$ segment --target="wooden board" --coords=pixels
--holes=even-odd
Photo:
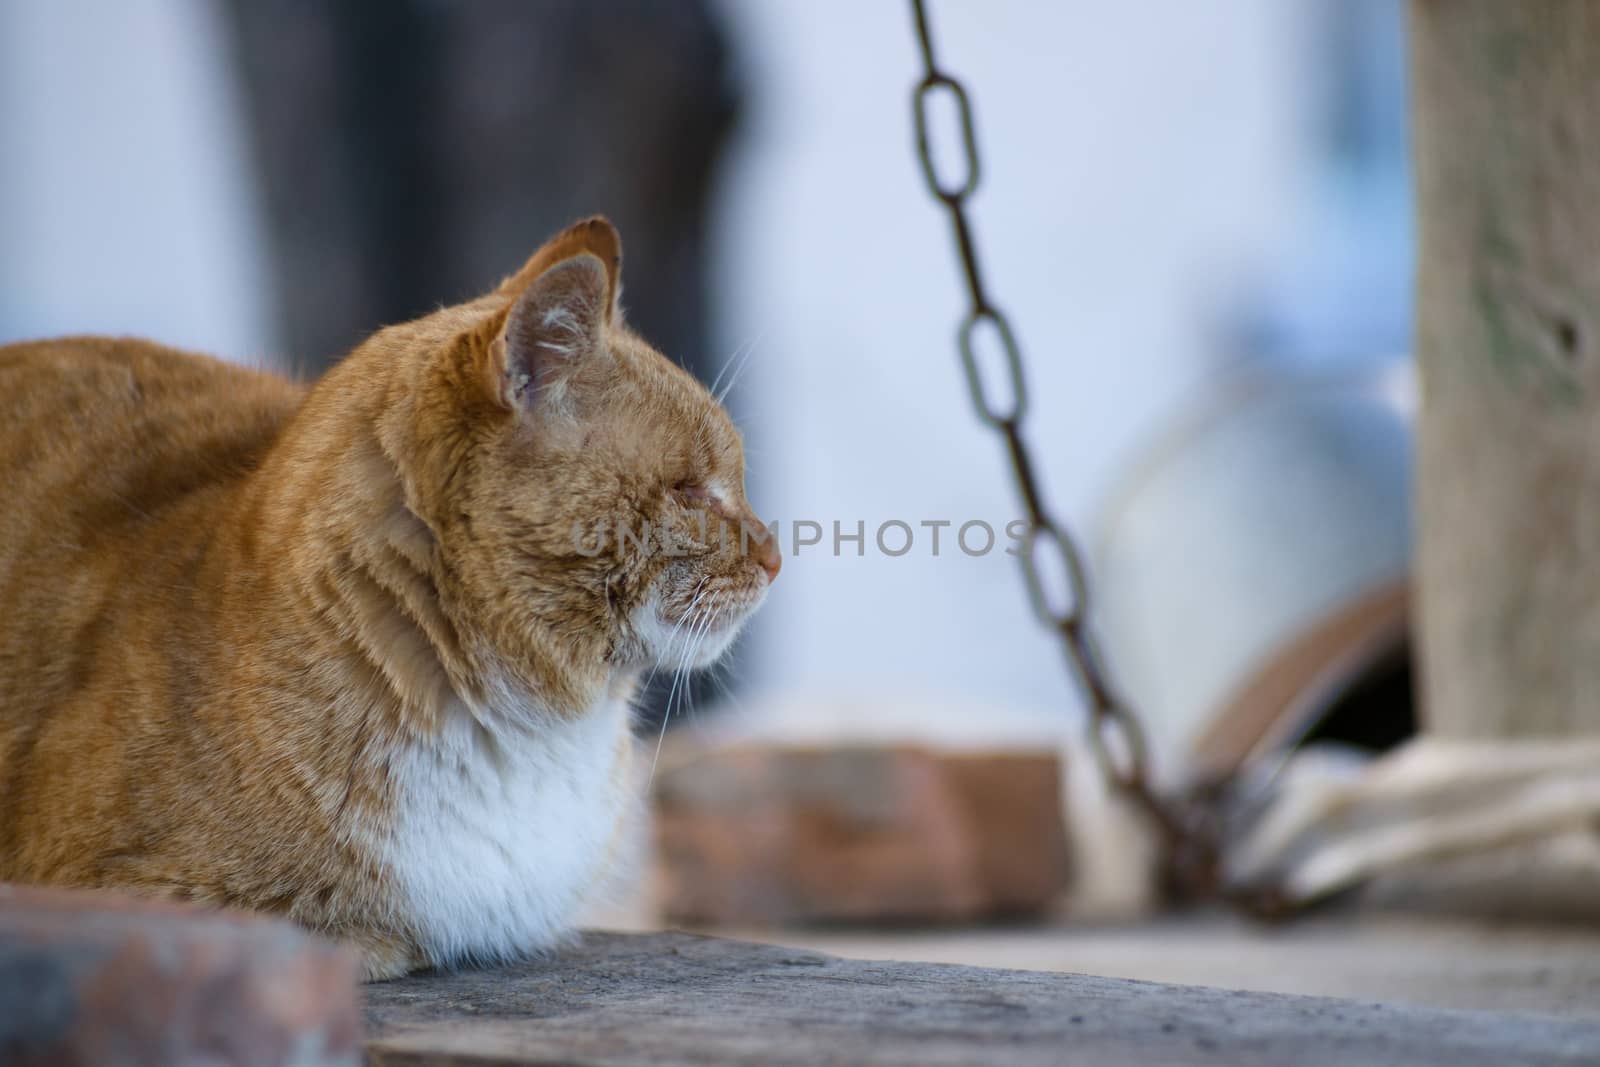
[[[1007,1065],[1071,1063],[1083,1067],[1407,1064],[1488,1067],[1600,1063],[1600,1024],[1524,1016],[1412,1008],[1351,1001],[1177,986],[1084,976],[929,964],[853,961],[801,950],[683,934],[590,934],[574,947],[545,961],[494,970],[414,977],[365,988],[370,1064],[762,1065],[806,1064]]]
[[[1600,541],[1600,210],[1595,210],[1600,183],[1600,5],[1580,1],[1411,0],[1410,11],[1413,135],[1418,216],[1417,353],[1422,382],[1417,465],[1417,588],[1426,729],[1437,736],[1463,738],[1562,737],[1600,734]]]

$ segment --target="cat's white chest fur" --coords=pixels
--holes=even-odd
[[[545,947],[569,930],[579,909],[589,901],[615,848],[619,825],[633,804],[628,776],[618,764],[629,741],[630,713],[624,701],[608,699],[576,720],[547,722],[532,730],[489,733],[464,714],[456,717],[434,744],[408,752],[394,768],[399,795],[393,831],[383,850],[396,879],[397,904],[417,935],[428,964],[447,965],[508,959]]]

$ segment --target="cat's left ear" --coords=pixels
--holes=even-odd
[[[574,373],[596,358],[604,358],[604,328],[615,318],[621,246],[614,228],[606,220],[597,218],[580,223],[547,242],[522,270],[501,287],[512,292],[513,300],[496,343],[499,358],[494,361],[494,389],[507,407],[528,412],[540,396],[559,396]]]

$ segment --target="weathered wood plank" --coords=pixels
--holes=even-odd
[[[1418,427],[1417,578],[1427,731],[1438,736],[1468,738],[1561,737],[1600,733],[1600,567],[1595,550],[1600,522],[1600,348],[1600,137],[1600,5],[1573,0],[1412,0],[1410,27],[1418,230],[1417,349],[1424,398]]]
[[[643,935],[592,933],[552,959],[495,970],[419,976],[365,988],[369,1062],[381,1065],[461,1064],[728,1065],[764,1064],[1011,1065],[1070,1063],[1084,1067],[1146,1067],[1150,1065],[1447,1065],[1455,1067],[1600,1063],[1600,1024],[1524,1016],[1395,1007],[1372,1003],[1176,986],[1084,976],[943,965],[852,961],[801,950],[675,933]]]

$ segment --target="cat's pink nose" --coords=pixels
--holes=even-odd
[[[781,553],[779,549],[779,540],[777,536],[770,533],[765,539],[752,546],[752,553],[755,560],[762,568],[766,572],[769,582],[775,580],[781,568]]]

